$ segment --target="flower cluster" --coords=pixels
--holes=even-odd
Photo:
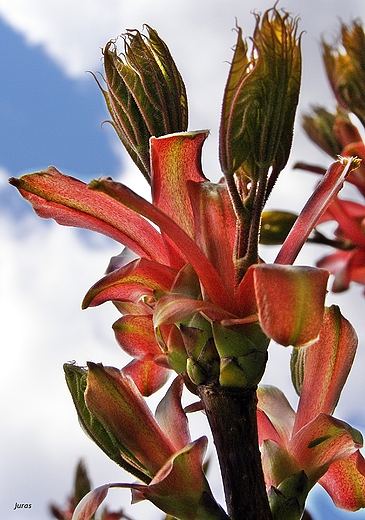
[[[338,105],[334,114],[323,107],[315,107],[310,114],[303,116],[303,127],[310,139],[331,157],[355,155],[363,161],[365,160],[365,146],[359,130],[353,122],[355,118],[364,128],[365,122],[365,111],[364,107],[365,71],[363,58],[365,51],[365,34],[362,25],[358,20],[349,25],[341,24],[341,41],[339,45],[332,45],[322,42],[324,64],[331,87]],[[355,170],[345,179],[357,189],[358,195],[354,200],[346,200],[337,196],[318,223],[333,221],[338,225],[332,238],[327,237],[317,229],[312,237],[312,241],[335,247],[337,250],[318,261],[317,265],[329,270],[334,276],[332,290],[336,292],[347,290],[352,282],[365,285],[365,166],[364,162]],[[296,166],[318,174],[323,174],[325,170],[321,167],[300,163]]]
[[[10,181],[41,217],[103,233],[126,246],[122,253],[111,260],[105,276],[90,288],[83,301],[84,308],[112,301],[122,315],[113,326],[118,344],[134,359],[121,370],[89,362],[87,368],[65,364],[66,379],[81,423],[86,432],[111,459],[139,479],[139,483],[109,483],[88,493],[74,510],[73,520],[90,519],[111,487],[130,487],[134,503],[145,498],[169,515],[182,520],[221,520],[241,517],[244,510],[247,518],[301,518],[308,490],[319,480],[342,508],[355,509],[364,506],[365,480],[364,461],[358,450],[363,445],[360,433],[331,416],[353,361],[358,339],[338,309],[324,307],[329,271],[320,268],[292,265],[309,235],[333,205],[344,180],[360,163],[351,157],[333,163],[300,214],[284,242],[274,264],[265,264],[258,251],[263,208],[278,176],[288,160],[299,91],[301,55],[296,20],[274,8],[257,17],[251,55],[240,29],[224,95],[220,133],[220,159],[224,179],[214,184],[202,173],[201,154],[208,131],[187,132],[187,104],[184,84],[167,48],[154,29],[147,28],[148,37],[131,30],[125,37],[125,54],[119,57],[112,41],[104,49],[105,87],[100,84],[115,128],[124,146],[151,185],[152,202],[143,199],[126,186],[107,177],[86,184],[53,168]],[[217,392],[226,399],[247,400],[247,409],[254,410],[252,423],[247,427],[259,470],[250,476],[231,473],[232,454],[218,453],[227,500],[227,514],[215,500],[203,470],[206,436],[192,441],[181,399],[184,385],[201,399],[194,407],[209,409],[206,400]],[[293,345],[293,373],[300,400],[296,416],[281,393],[271,387],[256,390],[266,367],[270,339],[284,346]],[[153,415],[144,398],[163,387],[173,370],[177,375]],[[241,417],[230,417],[230,430],[243,431]],[[244,488],[232,493],[232,481],[245,482]],[[337,485],[345,473],[348,477],[346,489]],[[210,424],[226,424],[207,413]],[[228,420],[228,409],[220,408],[219,415]],[[217,446],[217,439],[225,431],[212,431]],[[240,452],[241,442],[228,448]],[[264,483],[258,443],[263,457]],[[254,492],[262,486],[264,495]]]

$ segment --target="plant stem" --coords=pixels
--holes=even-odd
[[[222,477],[228,513],[231,520],[272,520],[264,480],[258,443],[256,408],[257,401],[255,388],[233,388],[223,387],[216,384],[198,386],[198,392],[204,406],[211,429],[218,456]]]

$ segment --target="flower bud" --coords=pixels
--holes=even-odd
[[[103,51],[106,89],[97,81],[104,95],[108,109],[112,118],[112,124],[126,149],[147,180],[150,178],[149,149],[149,138],[153,136],[157,137],[168,134],[187,130],[188,115],[187,98],[184,83],[167,46],[154,29],[146,25],[148,36],[143,35],[137,30],[130,30],[123,35],[125,47],[124,54],[117,54],[115,42],[111,41],[107,43]]]
[[[226,176],[232,176],[241,166],[249,178],[257,178],[257,169],[262,168],[268,169],[271,165],[278,173],[286,164],[291,146],[295,113],[298,101],[301,73],[300,38],[297,38],[297,20],[290,17],[288,13],[280,12],[274,8],[265,12],[261,21],[260,16],[256,14],[256,25],[253,37],[253,46],[250,58],[248,54],[248,46],[242,38],[242,30],[238,27],[238,38],[224,95],[220,133],[220,158],[222,170]]]
[[[365,34],[363,28],[358,21],[353,21],[352,25],[348,26],[342,24],[341,29],[341,45],[345,52],[340,51],[339,46],[328,44],[322,40],[323,56],[324,63],[329,81],[338,103],[347,110],[353,113],[365,124],[365,101],[364,97],[365,85]]]
[[[352,124],[346,112],[339,110],[335,114],[328,112],[324,107],[313,107],[312,113],[304,114],[302,121],[302,126],[308,137],[328,155],[335,159],[341,154],[344,146],[338,137],[335,129],[339,126],[341,127],[345,125],[348,126]]]

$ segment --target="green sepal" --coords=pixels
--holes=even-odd
[[[124,469],[136,477],[144,482],[149,483],[153,477],[150,473],[134,456],[131,452],[127,449],[109,432],[103,426],[89,410],[85,402],[85,394],[87,383],[87,377],[88,369],[80,367],[73,364],[64,364],[64,369],[66,381],[69,389],[77,412],[80,424],[85,432],[99,447],[106,455]]]
[[[222,386],[239,387],[251,387],[257,385],[260,381],[263,375],[267,361],[267,350],[270,340],[263,332],[258,324],[252,324],[239,326],[234,329],[230,328],[224,327],[218,323],[213,323],[212,327],[214,340],[220,359],[220,374],[219,381]]]
[[[273,518],[273,520],[301,520],[304,509],[306,499],[310,489],[308,478],[303,470],[288,477],[276,488],[272,486],[268,492],[269,502]]]

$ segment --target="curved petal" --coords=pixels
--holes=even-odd
[[[233,294],[235,285],[235,268],[233,255],[235,250],[236,232],[236,225],[237,219],[233,207],[226,183],[194,182],[189,182],[188,187],[194,215],[195,241],[203,252],[212,263],[228,290]]]
[[[157,421],[164,432],[173,444],[176,450],[177,451],[182,449],[191,442],[190,434],[187,416],[183,409],[181,402],[182,393],[184,385],[183,377],[179,374],[174,380],[166,394],[157,407],[155,415]]]
[[[170,457],[174,454],[175,450],[172,444],[159,426],[142,396],[131,378],[124,376],[122,372],[112,367],[104,367],[100,364],[88,363],[88,369],[87,386],[85,394],[85,402],[91,413],[97,418],[107,431],[111,432],[122,446],[131,452],[154,476]]]
[[[202,147],[209,133],[208,131],[196,132],[182,133],[167,135],[158,138],[152,137],[150,141],[151,165],[151,184],[153,204],[158,207],[173,219],[186,232],[194,239],[194,233],[193,216],[187,184],[188,180],[200,183],[207,180],[201,170],[201,159]]]
[[[154,326],[156,328],[164,324],[169,324],[181,322],[186,318],[200,312],[209,319],[219,321],[223,319],[230,319],[235,318],[235,316],[208,301],[197,300],[193,300],[183,295],[172,293],[159,299],[155,306],[153,318]]]
[[[265,419],[260,415],[258,416],[259,438],[263,441],[266,439],[270,439],[281,444],[284,448],[290,440],[295,419],[295,413],[284,394],[281,390],[273,386],[265,385],[260,385],[257,391],[258,402],[257,406],[265,415],[267,419]]]
[[[18,179],[13,178],[8,181],[20,191],[22,196],[32,204],[39,217],[55,219],[59,224],[83,228],[99,232],[123,244],[140,256],[164,263],[168,263],[168,257],[162,237],[153,226],[140,216],[104,193],[89,189],[88,185],[72,177],[61,174],[56,168],[50,166],[47,170],[24,176]]]
[[[115,270],[105,276],[91,287],[85,296],[82,307],[96,306],[110,300],[121,301],[125,300],[135,302],[135,303],[143,296],[153,297],[153,292],[156,290],[165,291],[169,290],[176,276],[176,271],[170,267],[142,258],[129,263],[125,266]]]
[[[183,520],[195,520],[199,506],[203,493],[210,493],[209,488],[202,469],[202,463],[206,448],[207,442],[206,437],[202,437],[188,445],[172,456],[160,470],[148,486],[136,486],[137,493],[132,491],[133,501],[138,501],[144,498],[148,499],[158,507],[173,517],[179,518]],[[207,515],[203,517],[207,519],[220,517]]]
[[[310,267],[258,264],[253,267],[255,290],[259,315],[260,324],[266,335],[280,344],[285,346],[289,345],[302,346],[312,343],[317,338],[322,324],[327,282],[329,274],[326,270]]]
[[[218,273],[212,264],[190,236],[172,219],[162,211],[123,185],[113,181],[104,179],[104,180],[93,182],[93,189],[104,192],[117,200],[132,210],[148,219],[155,224],[174,242],[188,262],[192,265],[207,293],[213,303],[229,310],[233,307],[233,299],[221,279]]]
[[[105,484],[94,489],[85,495],[77,505],[75,509],[71,520],[90,520],[98,508],[107,496],[110,486],[111,485]]]
[[[340,161],[334,162],[329,168],[321,181],[305,205],[283,244],[275,261],[278,264],[292,264],[296,258],[308,237],[323,214],[337,195],[349,173],[358,167],[360,163],[359,159],[352,157],[350,158],[341,158]]]
[[[331,414],[337,403],[353,362],[357,346],[357,336],[352,326],[341,314],[338,306],[332,306],[326,310],[321,331],[317,342],[308,347],[305,353],[304,370],[304,378],[299,402],[294,430],[296,432],[321,412]]]
[[[167,368],[157,365],[153,359],[145,358],[140,360],[136,359],[127,364],[122,370],[123,375],[131,377],[139,391],[144,396],[150,396],[164,386],[168,378],[170,372]]]
[[[265,482],[268,489],[272,486],[278,487],[281,482],[292,475],[299,472],[301,468],[289,452],[279,444],[270,439],[266,439],[260,448],[261,452],[264,475],[265,475]]]
[[[358,450],[356,452],[345,458],[333,463],[319,482],[329,494],[337,507],[351,511],[356,511],[361,508],[365,508],[365,459]]]
[[[151,358],[162,353],[161,349],[156,340],[152,319],[152,315],[126,315],[117,320],[113,325],[113,329],[118,343],[124,351],[133,357],[138,359],[142,359],[147,357]]]
[[[311,486],[318,481],[325,473],[333,462],[344,458],[355,452],[363,443],[361,434],[346,423],[324,413],[320,413],[293,436],[287,447],[288,450],[293,456],[307,475]]]

